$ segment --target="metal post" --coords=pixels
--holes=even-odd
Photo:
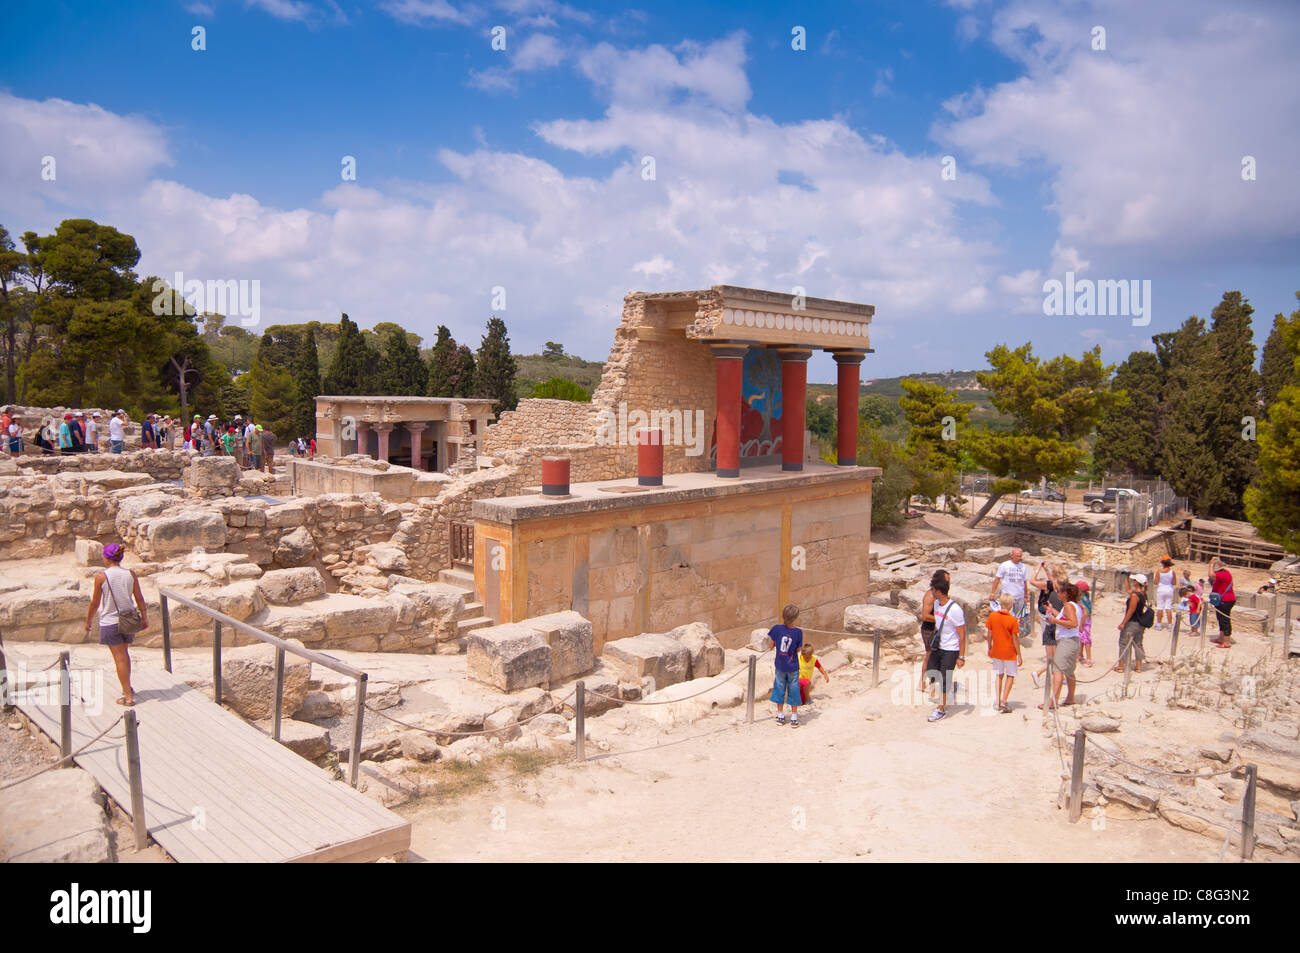
[[[59,667],[60,705],[60,743],[62,760],[61,767],[72,767],[71,755],[72,751],[71,698],[70,679],[70,651],[62,651],[60,655]]]
[[[1054,663],[1053,659],[1049,658],[1046,661],[1043,691],[1043,707],[1045,714],[1052,703],[1052,694]]]
[[[1128,692],[1133,666],[1134,644],[1131,638],[1125,649],[1124,662],[1123,698],[1128,699]]]
[[[575,744],[576,756],[579,761],[585,761],[585,684],[580,679],[576,686],[575,711]]]
[[[220,621],[214,621],[213,673],[214,693],[214,700],[217,705],[222,705],[222,665],[221,660],[222,638],[222,625]]]
[[[872,688],[878,687],[879,682],[880,649],[882,634],[878,629],[874,634],[873,639],[873,652],[872,665],[873,681]]]
[[[1285,620],[1284,635],[1283,658],[1284,663],[1290,656],[1290,649],[1292,622],[1292,602],[1288,599],[1285,605]]]
[[[163,651],[164,668],[168,673],[172,672],[171,638],[169,604],[166,596],[160,596],[160,609],[162,621]]]
[[[746,698],[746,710],[747,722],[752,724],[754,719],[756,681],[756,670],[757,656],[751,655],[748,661],[748,671],[747,678],[748,680]]]
[[[277,646],[276,652],[275,671],[275,691],[273,713],[273,725],[272,736],[275,741],[280,742],[283,699],[285,656],[284,649]]]
[[[1082,802],[1082,791],[1086,741],[1086,733],[1081,727],[1074,733],[1074,744],[1069,805],[1069,819],[1071,823],[1077,822],[1081,816]]]
[[[1246,782],[1246,788],[1243,804],[1241,853],[1242,859],[1252,859],[1255,843],[1255,813],[1257,778],[1257,765],[1248,762],[1245,766]]]
[[[1175,610],[1170,650],[1170,659],[1176,655],[1181,621],[1181,613]]]
[[[125,739],[132,817],[137,851],[143,851],[147,847],[148,835],[144,804],[138,736],[137,716],[135,710],[128,708],[124,714]]]
[[[3,646],[3,640],[0,636],[0,711],[8,711],[12,706],[8,679],[7,666]]]
[[[364,726],[365,703],[368,678],[366,673],[362,672],[357,679],[356,694],[356,707],[351,755],[350,783],[354,788],[358,785],[360,755]]]

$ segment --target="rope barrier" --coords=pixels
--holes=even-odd
[[[679,698],[654,700],[653,701],[617,699],[591,689],[586,689],[587,694],[594,695],[612,701],[617,701],[624,705],[639,706],[650,706],[676,703],[689,700],[719,688],[740,674],[748,671],[748,663],[720,681],[693,694]]]
[[[6,790],[32,779],[61,766],[66,762],[70,763],[77,757],[102,738],[123,719],[124,715],[119,715],[114,721],[96,736],[76,751],[37,771],[22,778],[0,785],[0,791]]]
[[[364,709],[389,721],[407,728],[437,737],[452,737],[463,738],[487,735],[499,735],[503,729],[479,730],[460,732],[437,730],[411,724],[403,721],[374,708],[370,704],[366,704]],[[544,714],[548,714],[565,705],[576,696],[576,690],[566,698],[558,702],[554,702],[551,706],[513,724],[521,726],[527,724]]]
[[[1111,759],[1141,770],[1170,777],[1189,779],[1203,778],[1207,779],[1230,774],[1237,769],[1232,767],[1223,770],[1206,773],[1168,771],[1136,763],[1106,749],[1085,733],[1086,740],[1092,743],[1094,747]]]

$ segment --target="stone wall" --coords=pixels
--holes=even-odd
[[[20,468],[30,469],[39,474],[80,473],[95,471],[119,471],[129,473],[145,473],[158,482],[180,480],[190,460],[198,456],[194,450],[137,450],[117,454],[108,453],[40,456],[22,455],[12,458]]]
[[[592,444],[595,439],[594,409],[593,404],[553,399],[525,399],[520,401],[516,410],[504,412],[496,422],[487,428],[483,441],[483,453],[497,456],[506,450],[539,445],[568,444]]]

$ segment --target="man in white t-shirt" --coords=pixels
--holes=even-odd
[[[1018,621],[1021,617],[1028,599],[1028,569],[1023,563],[1023,551],[1016,547],[1011,553],[1011,557],[998,566],[989,599],[999,601]]]
[[[121,454],[124,448],[125,434],[125,411],[120,410],[109,419],[110,454]]]
[[[955,695],[955,669],[964,666],[967,637],[966,622],[961,606],[948,596],[949,582],[944,578],[936,588],[936,594],[933,606],[936,628],[940,634],[939,649],[930,653],[926,678],[932,680],[938,679],[940,695],[937,707],[927,720],[933,723],[946,717],[946,703],[950,694]]]
[[[99,428],[101,419],[101,415],[98,411],[94,411],[86,425],[85,440],[86,450],[91,453],[99,453]]]

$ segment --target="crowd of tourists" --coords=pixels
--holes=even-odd
[[[196,413],[188,423],[165,415],[147,414],[140,423],[140,449],[176,449],[178,440],[181,447],[194,450],[205,456],[233,456],[242,468],[271,472],[277,450],[308,458],[316,456],[315,437],[291,439],[282,447],[277,436],[264,426],[238,413],[229,421],[222,421],[214,413],[205,417]],[[32,450],[12,407],[5,407],[0,414],[0,432],[3,436],[3,450],[12,455],[35,452],[45,455],[60,455],[107,452],[118,455],[124,452],[129,415],[120,409],[105,419],[101,412],[67,412],[60,418],[47,416],[31,435]]]

